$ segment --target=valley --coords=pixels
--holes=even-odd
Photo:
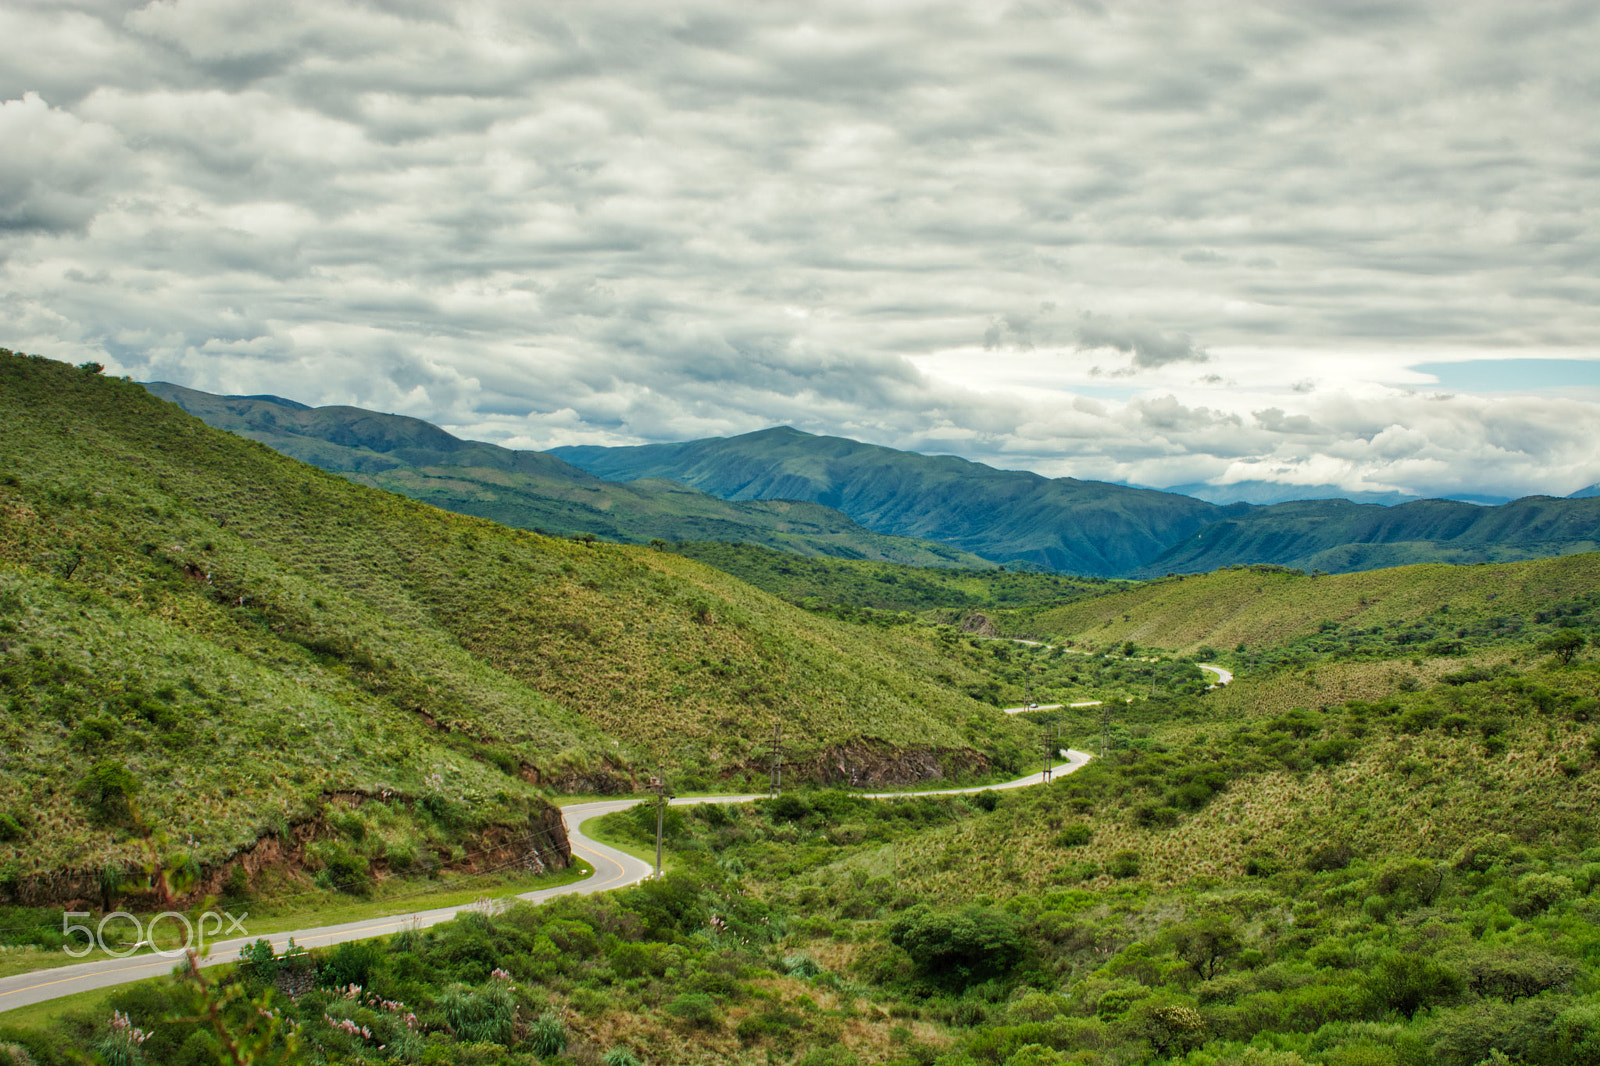
[[[1551,549],[1544,558],[1326,572],[1261,561],[1139,580],[942,557],[935,537],[901,543],[854,517],[849,549],[740,518],[767,539],[548,536],[380,490],[375,472],[447,468],[440,455],[481,446],[415,435],[385,451],[372,446],[396,424],[346,419],[342,477],[279,453],[309,445],[308,415],[271,447],[209,426],[129,381],[9,352],[0,366],[0,695],[3,699],[0,944],[21,963],[0,980],[0,1056],[37,1064],[275,1062],[629,1065],[717,1062],[803,1066],[1388,1066],[1600,1063],[1600,554]],[[135,955],[133,975],[66,958],[66,911],[197,914],[220,906],[264,915],[185,977]],[[678,796],[660,814],[667,875],[643,880],[657,835],[652,776]],[[533,470],[537,453],[505,453],[470,468]],[[1576,545],[1585,531],[1560,519],[1544,544]],[[785,787],[767,796],[775,722]],[[1472,512],[1540,525],[1515,505]],[[1043,759],[1073,751],[1044,782]]]

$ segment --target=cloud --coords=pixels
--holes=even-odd
[[[6,147],[0,154],[0,231],[51,233],[66,233],[83,229],[103,205],[125,153],[117,136],[110,129],[80,120],[76,115],[52,108],[36,93],[29,92],[20,99],[0,102],[0,143]]]
[[[1600,396],[1410,396],[1414,365],[1485,358],[1593,359],[1600,350],[1600,197],[1591,56],[1600,50],[1600,11],[1582,4],[1515,9],[1493,1],[1151,7],[915,0],[885,7],[826,0],[800,8],[713,0],[533,6],[504,0],[257,4],[241,0],[19,0],[0,13],[11,56],[0,77],[0,344],[206,388],[384,407],[524,446],[676,439],[787,424],[1057,473],[1171,485],[1223,476],[1238,463],[1287,481],[1325,475],[1419,491],[1567,491],[1600,479],[1596,444],[1563,428],[1600,422]]]
[[[1211,357],[1185,333],[1177,332],[1166,333],[1138,325],[1103,322],[1090,318],[1078,330],[1078,341],[1082,349],[1111,349],[1120,352],[1133,354],[1132,365],[1139,368],[1154,368],[1182,362],[1204,363]]]

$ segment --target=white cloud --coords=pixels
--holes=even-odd
[[[961,3],[754,5],[708,0],[685,4],[337,3],[263,5],[236,0],[28,2],[0,13],[14,59],[0,75],[0,343],[207,388],[387,407],[518,445],[681,438],[785,424],[1077,476],[1166,484],[1260,480],[1417,492],[1564,492],[1600,479],[1600,404],[1559,395],[1433,398],[1418,364],[1479,356],[1600,358],[1597,22],[1594,5],[1458,3],[1177,7]]]

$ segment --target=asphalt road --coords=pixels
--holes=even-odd
[[[488,903],[492,907],[518,900],[540,903],[559,896],[613,890],[643,881],[653,873],[653,865],[586,836],[582,827],[588,820],[646,802],[649,798],[631,797],[622,799],[575,803],[562,806],[572,852],[594,867],[591,876],[566,885],[532,891]],[[102,956],[77,964],[0,978],[0,1012],[72,994],[109,987],[170,972],[182,959],[143,954],[121,959]],[[269,938],[275,951],[282,952],[291,938],[302,947],[321,947],[414,929],[423,929],[482,907],[483,903],[441,908],[273,934]],[[1035,774],[991,786],[894,793],[867,794],[865,798],[882,799],[981,792],[990,789],[1015,789],[1043,783],[1043,773]],[[241,949],[258,938],[243,936],[209,942],[210,954],[199,963],[204,967],[237,960]],[[750,802],[764,795],[681,797],[669,801],[673,806]],[[1092,758],[1086,752],[1066,751],[1067,761],[1051,769],[1053,774],[1073,773]]]

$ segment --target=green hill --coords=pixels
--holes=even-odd
[[[963,694],[983,681],[908,634],[862,630],[798,610],[719,571],[667,552],[541,537],[359,486],[202,423],[135,385],[44,359],[1,352],[0,373],[0,698],[5,701],[0,873],[16,896],[61,899],[94,895],[103,868],[149,865],[147,830],[193,843],[187,855],[212,884],[244,853],[305,863],[339,807],[358,807],[367,826],[344,843],[375,871],[451,862],[543,832],[547,849],[561,842],[538,788],[627,789],[635,767],[681,768],[680,788],[741,775],[761,761],[761,738],[781,719],[796,775],[825,776],[843,764],[866,780],[898,781],[1015,762],[1022,727]]]
[[[1227,510],[1189,497],[1069,478],[1048,479],[1032,472],[999,470],[952,456],[927,456],[779,427],[737,437],[632,447],[566,447],[551,452],[598,476],[615,479],[672,478],[728,500],[788,498],[810,500],[836,508],[874,531],[936,540],[999,562],[1024,562],[1059,571],[1110,577],[1142,565]]]
[[[806,558],[749,544],[717,542],[679,542],[668,546],[672,551],[714,566],[788,601],[812,608],[845,607],[913,613],[938,608],[1005,608],[1058,603],[1104,589],[1105,579],[1074,578],[1058,574],[1011,570],[993,566],[981,569],[932,568],[833,558]]]
[[[1199,572],[1239,563],[1264,563],[1332,572],[1359,571],[1428,562],[1468,563],[1513,561],[1600,550],[1600,497],[1558,499],[1534,496],[1491,507],[1446,500],[1421,500],[1390,507],[1336,500],[1290,502],[1235,515],[1207,526],[1134,572],[1131,576],[1155,577],[1167,572]]]
[[[1239,644],[1258,650],[1311,640],[1348,654],[1412,655],[1430,648],[1454,654],[1487,643],[1526,640],[1549,632],[1554,626],[1600,620],[1600,552],[1519,563],[1458,566],[1431,564],[1345,574],[1313,576],[1272,566],[1235,567],[1206,574],[1153,580],[1060,606],[1015,612],[1002,620],[1008,631],[1104,649],[1131,640],[1138,646],[1190,652],[1207,644],[1227,655]]]
[[[623,484],[601,480],[547,453],[508,450],[491,444],[461,440],[422,420],[349,407],[314,408],[277,397],[224,397],[165,383],[151,383],[145,387],[213,426],[249,437],[312,465],[455,512],[486,518],[504,525],[561,535],[590,534],[619,542],[644,543],[654,539],[752,542],[800,554],[879,560],[925,566],[985,567],[987,561],[945,545],[871,532],[832,508],[798,500],[724,501],[676,482],[647,480]]]

